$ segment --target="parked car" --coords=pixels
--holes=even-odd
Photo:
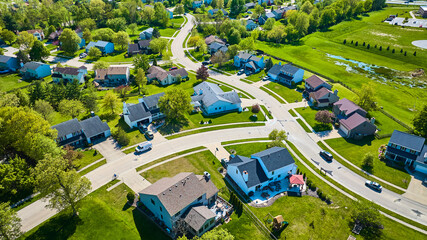
[[[242,75],[244,73],[244,69],[242,69],[238,71],[237,75]]]
[[[333,155],[330,153],[324,150],[321,150],[319,154],[328,161],[332,161],[333,159]]]
[[[152,131],[149,130],[145,132],[145,136],[150,139],[153,139],[154,137],[154,133],[153,135]]]
[[[379,184],[375,182],[371,181],[369,181],[369,180],[365,182],[365,185],[371,188],[380,192],[382,191],[382,186]]]
[[[270,79],[270,77],[268,76],[266,76],[261,80],[266,81]]]
[[[148,129],[148,127],[146,125],[142,124],[140,126],[139,124],[139,129],[141,133],[145,133]]]
[[[177,67],[172,67],[168,70],[170,71],[178,69]]]
[[[147,151],[152,149],[152,143],[147,141],[145,142],[144,142],[140,144],[135,148],[135,152],[139,153]]]
[[[204,61],[203,60],[202,65],[209,65],[210,64],[209,61]]]
[[[81,58],[83,58],[87,57],[87,54],[86,53],[82,53],[78,56]]]

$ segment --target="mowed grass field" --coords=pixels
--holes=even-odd
[[[369,17],[364,17],[360,20],[346,21],[332,27],[327,32],[316,32],[305,37],[296,45],[288,45],[269,43],[257,41],[257,49],[262,50],[266,53],[284,58],[289,61],[325,75],[337,81],[341,81],[355,90],[360,89],[363,84],[367,83],[373,86],[376,91],[378,105],[397,118],[410,125],[415,113],[410,110],[415,104],[417,109],[421,108],[423,102],[427,102],[427,95],[423,88],[412,88],[402,85],[398,82],[380,82],[372,79],[366,75],[347,71],[345,66],[336,65],[336,60],[328,57],[327,53],[373,65],[382,66],[407,73],[427,66],[427,51],[414,46],[410,43],[416,40],[427,39],[427,31],[414,28],[403,28],[380,22],[389,15],[410,10],[412,8],[395,8],[387,8],[381,11],[369,13]],[[371,47],[369,50],[360,46],[364,40],[372,46],[376,44],[383,47],[382,51]],[[359,41],[359,47],[349,44],[343,44],[343,39]],[[386,50],[386,46],[394,46],[396,53]],[[400,47],[408,52],[407,57],[400,53]],[[425,76],[419,80],[427,81]],[[416,56],[411,55],[416,50]]]

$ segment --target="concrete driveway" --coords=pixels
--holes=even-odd
[[[104,156],[108,163],[109,162],[115,161],[125,156],[125,154],[121,151],[120,147],[115,140],[111,137],[110,137],[105,140],[93,146],[96,150],[97,150]]]
[[[423,181],[427,176],[423,174],[419,173],[415,173],[411,175],[411,181],[406,191],[407,192],[402,195],[405,196],[405,197],[421,203],[427,205],[427,185],[423,185]]]

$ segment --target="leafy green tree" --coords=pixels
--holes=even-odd
[[[191,97],[186,91],[181,88],[174,88],[166,91],[164,96],[159,99],[159,103],[160,111],[165,114],[168,121],[178,121],[184,119],[185,114],[192,110],[191,101]]]
[[[49,121],[52,114],[53,114],[54,110],[50,103],[48,101],[42,100],[37,100],[34,105],[34,107],[33,107],[35,111],[41,114],[44,119]]]
[[[33,46],[34,42],[36,39],[33,35],[25,31],[19,34],[16,40],[16,44],[18,44],[18,45],[23,51],[28,53],[29,49]]]
[[[36,81],[36,83],[29,88],[29,95],[30,101],[33,105],[37,99],[46,99],[47,96],[46,85],[44,82],[40,81]]]
[[[137,54],[137,55],[133,57],[133,65],[135,69],[136,69],[140,68],[144,70],[144,72],[147,72],[150,67],[149,62],[149,57],[147,55],[143,54]]]
[[[16,107],[20,106],[19,103],[19,99],[16,94],[12,93],[8,93],[0,92],[0,107],[4,107],[8,106],[12,107]]]
[[[83,177],[73,169],[67,171],[68,166],[67,162],[61,156],[54,157],[50,155],[46,155],[46,157],[38,163],[35,169],[35,173],[38,189],[42,195],[46,195],[49,200],[48,207],[53,209],[62,210],[70,206],[73,212],[73,216],[77,215],[77,203],[82,198],[91,190],[91,182],[85,177]]]
[[[424,105],[421,111],[418,112],[414,118],[413,121],[414,130],[415,134],[419,135],[425,138],[427,138],[427,105]]]
[[[297,17],[295,25],[295,29],[297,30],[299,38],[301,38],[307,34],[308,33],[309,21],[309,16],[305,13],[299,13]]]
[[[50,54],[49,50],[45,47],[43,43],[37,40],[36,40],[33,45],[30,51],[29,50],[30,59],[34,61],[40,61],[45,58],[49,56]]]
[[[368,172],[372,173],[372,171],[374,167],[374,155],[370,153],[366,153],[363,158],[363,160],[362,169],[363,169]]]
[[[78,26],[84,31],[87,30],[91,31],[95,29],[96,29],[96,24],[95,20],[94,20],[91,18],[86,18],[78,22]]]
[[[323,10],[320,19],[319,26],[322,28],[326,28],[334,24],[335,20],[336,14],[334,10],[330,8]]]
[[[301,11],[307,13],[305,14],[310,14],[314,7],[312,3],[309,1],[305,1],[301,7],[300,9]]]
[[[9,46],[10,45],[17,39],[17,37],[13,32],[6,29],[3,29],[0,35],[3,41],[8,42],[9,42]]]
[[[27,196],[32,193],[35,186],[35,182],[32,173],[32,168],[28,165],[24,159],[19,157],[14,158],[9,160],[7,164],[0,164],[0,187],[3,191],[0,191],[0,201],[11,201],[15,202]]]
[[[383,0],[373,0],[372,2],[372,6],[371,10],[375,11],[380,10],[387,5],[384,3],[387,1]]]
[[[130,142],[130,140],[126,133],[123,129],[119,127],[115,133],[113,133],[114,140],[115,138],[117,142],[120,146],[127,146]]]
[[[379,238],[382,234],[382,229],[384,228],[382,224],[382,217],[379,211],[376,207],[372,202],[365,201],[363,202],[355,202],[356,204],[351,214],[351,218],[354,222],[356,224],[360,225],[362,228],[360,235],[362,235],[366,239],[374,239]]]
[[[271,30],[275,24],[276,20],[273,18],[268,18],[264,25],[263,26],[264,29],[267,30]]]
[[[117,95],[112,92],[107,92],[107,93],[102,100],[101,105],[103,109],[107,110],[111,110],[111,114],[115,114],[115,111],[119,108],[120,104],[120,102],[117,96]]]
[[[19,50],[17,54],[16,55],[16,56],[20,62],[24,63],[24,64],[30,61],[30,60],[27,53],[22,50]]]
[[[364,8],[365,12],[369,12],[372,8],[373,0],[365,0],[364,3]]]
[[[112,40],[115,45],[120,47],[121,50],[125,50],[130,42],[130,39],[128,33],[124,31],[120,31],[115,34],[114,35]]]
[[[160,54],[166,49],[168,42],[168,40],[164,38],[157,38],[150,41],[150,49],[155,53],[160,53]]]
[[[154,12],[155,20],[157,24],[163,27],[167,27],[168,24],[170,19],[169,17],[169,13],[166,10],[164,6],[161,2],[156,2],[154,5]]]
[[[283,146],[283,140],[284,142],[287,138],[287,134],[284,130],[280,130],[274,129],[269,135],[269,139],[273,141],[269,144],[269,147],[279,146]]]
[[[144,70],[141,68],[140,68],[136,70],[137,73],[135,77],[135,83],[138,87],[138,92],[141,93],[141,88],[143,89],[144,87],[147,83],[147,78],[146,78]]]
[[[89,29],[85,29],[83,32],[83,39],[85,39],[86,43],[90,43],[88,42],[92,41],[92,34],[90,30]]]
[[[101,50],[96,47],[91,47],[88,52],[88,56],[93,59],[96,59],[101,57],[102,55],[102,54]]]
[[[128,26],[128,27],[132,34],[133,35],[135,35],[138,28],[137,24],[135,23],[133,23]]]
[[[228,47],[228,51],[227,52],[231,58],[234,58],[234,55],[235,57],[240,50],[241,50],[239,45],[232,45]]]
[[[24,89],[20,89],[15,92],[15,93],[19,100],[19,106],[28,106],[30,103],[29,95],[28,95],[27,91],[22,90]]]
[[[155,19],[155,12],[154,8],[148,7],[144,7],[141,12],[141,20],[146,24],[151,24]]]
[[[235,239],[233,235],[226,229],[215,228],[207,232],[200,237],[200,240],[233,240]]]
[[[76,99],[80,99],[81,91],[81,87],[78,81],[74,80],[75,81],[69,82],[65,87],[65,98],[71,100]]]
[[[93,84],[91,84],[84,90],[83,91],[82,98],[81,100],[85,108],[89,111],[94,111],[94,112],[98,111],[98,103],[97,105],[98,96],[94,87]]]
[[[367,84],[363,84],[361,90],[357,92],[357,101],[358,105],[364,109],[364,110],[369,111],[376,108],[375,104],[376,100],[376,95],[375,90],[372,86],[372,85]]]
[[[0,203],[0,238],[2,239],[9,240],[18,239],[21,235],[22,233],[20,229],[21,227],[20,219],[17,215],[17,211],[12,210],[10,207],[8,202],[3,202],[5,203]]]
[[[94,71],[100,69],[105,69],[109,68],[110,64],[106,62],[102,61],[98,61],[94,63],[93,68]]]
[[[80,37],[77,34],[77,33],[72,30],[68,28],[65,28],[59,38],[59,40],[61,43],[61,49],[65,52],[69,54],[73,54],[75,52],[79,49],[79,44],[81,41]]]
[[[153,28],[153,35],[152,33],[153,38],[160,38],[161,36],[160,32],[159,32],[158,28]]]
[[[241,37],[239,31],[235,29],[233,29],[229,37],[228,36],[228,40],[231,45],[235,44],[239,44],[240,40],[241,42]]]
[[[272,30],[270,30],[267,34],[268,39],[270,39],[278,43],[283,40],[286,36],[287,35],[285,31],[285,27],[282,25],[275,25]]]
[[[107,27],[111,28],[113,31],[117,32],[121,31],[125,31],[126,29],[126,20],[122,17],[117,17],[119,18],[108,19],[106,25],[107,23]]]
[[[239,45],[241,50],[255,50],[255,42],[253,38],[249,37],[247,38],[246,38],[240,41]]]
[[[75,118],[81,114],[85,112],[84,106],[83,105],[81,101],[77,100],[72,100],[64,99],[59,103],[58,108],[59,112],[64,115],[69,116],[73,118]]]
[[[48,92],[48,97],[44,99],[47,99],[54,109],[58,109],[57,108],[60,102],[64,99],[65,99],[65,86],[62,84],[53,84],[47,92]]]
[[[111,42],[115,33],[112,29],[108,28],[102,28],[97,30],[95,35],[93,37],[94,40],[98,40],[107,41]]]
[[[181,4],[177,4],[175,7],[175,8],[173,12],[173,13],[177,15],[181,15],[185,13],[185,10],[183,5]]]

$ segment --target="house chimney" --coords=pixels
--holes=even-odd
[[[123,105],[123,109],[126,109],[126,102],[124,100]]]
[[[92,117],[96,116],[95,115],[94,111],[92,111],[90,112],[91,116]]]
[[[199,89],[199,95],[202,95],[203,94],[203,90],[201,89]]]
[[[248,182],[248,172],[247,171],[243,171],[243,178],[245,182]]]
[[[334,90],[334,95],[338,96],[336,95],[338,95],[338,90],[336,90],[338,89]]]
[[[375,118],[373,116],[370,121],[373,125],[375,122]]]

